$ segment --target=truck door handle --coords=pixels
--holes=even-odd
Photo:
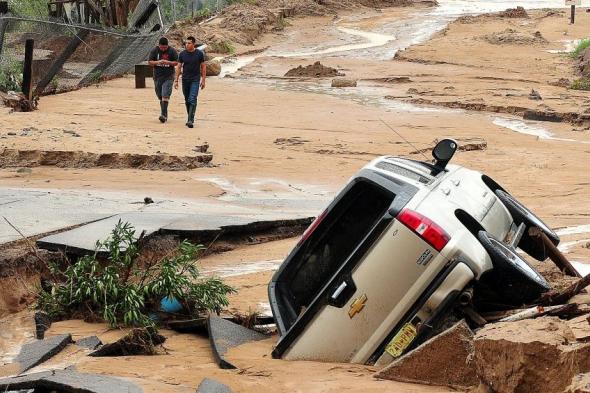
[[[335,307],[342,308],[352,297],[356,291],[356,286],[350,275],[348,275],[342,280],[337,281],[337,284],[328,292],[329,294],[328,304]]]

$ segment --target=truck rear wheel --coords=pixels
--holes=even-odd
[[[550,289],[550,285],[536,269],[531,266],[519,255],[514,250],[484,231],[479,231],[477,238],[488,253],[493,263],[493,269],[485,273],[482,277],[488,287],[498,294],[507,304],[519,305],[527,303],[537,299],[545,292]]]

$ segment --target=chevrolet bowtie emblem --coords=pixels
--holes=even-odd
[[[354,300],[350,306],[350,308],[348,314],[351,319],[357,314],[361,312],[363,309],[367,301],[367,294],[362,294],[364,295],[360,296]]]

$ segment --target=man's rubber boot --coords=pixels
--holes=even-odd
[[[187,122],[184,124],[188,127],[189,126],[190,116],[190,104],[186,102],[185,101],[185,105],[187,114]]]
[[[191,104],[189,108],[188,119],[187,127],[192,128],[193,128],[194,124],[194,119],[196,110],[196,106],[195,104]]]
[[[168,101],[162,101],[164,100],[160,101],[161,107],[161,114],[159,118],[160,122],[164,123],[167,121],[168,113]]]

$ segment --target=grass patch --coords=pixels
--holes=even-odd
[[[581,78],[576,80],[571,83],[570,88],[570,89],[577,90],[586,90],[586,91],[590,90],[590,78],[586,77],[585,78]]]
[[[586,48],[590,47],[590,38],[586,38],[586,39],[581,40],[579,44],[576,47],[569,55],[573,58],[577,58]]]
[[[4,58],[0,59],[0,91],[8,92],[9,91],[20,91],[22,84],[22,71],[20,63],[9,56],[5,56]]]
[[[229,41],[219,41],[221,42],[216,42],[212,43],[209,45],[210,51],[211,52],[223,54],[231,54],[235,53],[235,46]]]
[[[49,314],[52,319],[81,318],[92,320],[104,320],[114,327],[123,326],[154,327],[157,323],[151,315],[158,312],[162,300],[179,305],[177,313],[189,317],[199,316],[209,311],[217,313],[229,304],[227,296],[236,291],[218,278],[201,278],[196,264],[199,254],[205,247],[184,241],[180,244],[176,253],[154,261],[138,264],[143,239],[135,240],[135,230],[130,225],[119,221],[109,238],[102,242],[97,242],[97,250],[107,250],[107,258],[99,257],[98,253],[82,257],[77,262],[66,265],[65,269],[55,263],[47,263],[52,277],[39,292],[38,307]]]

